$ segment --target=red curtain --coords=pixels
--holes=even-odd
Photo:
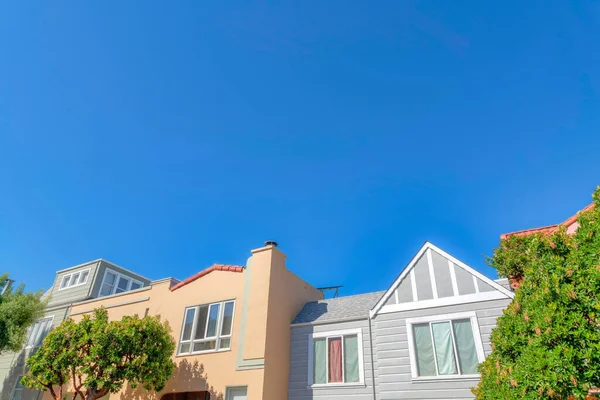
[[[329,339],[329,382],[332,383],[339,382],[343,382],[342,371],[342,342],[341,338]]]

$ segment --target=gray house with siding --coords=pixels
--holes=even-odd
[[[479,379],[476,366],[491,352],[490,334],[503,310],[514,296],[505,280],[492,280],[427,241],[386,291],[307,303],[291,325],[291,358],[289,382],[289,400],[323,399],[382,400],[405,399],[473,399],[470,388],[476,385]]]
[[[20,384],[20,379],[26,372],[26,360],[41,344],[44,338],[52,328],[57,326],[69,316],[71,305],[74,303],[103,296],[109,296],[131,290],[135,290],[149,285],[151,281],[140,275],[102,259],[99,259],[58,271],[52,286],[43,296],[48,302],[44,317],[38,321],[30,328],[25,346],[19,353],[7,352],[0,354],[0,400],[36,400],[41,399],[41,392],[25,389]]]

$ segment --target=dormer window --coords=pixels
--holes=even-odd
[[[107,269],[105,273],[100,291],[100,296],[107,296],[121,293],[129,291],[138,289],[142,287],[143,283],[136,280],[130,277],[125,276],[114,271],[109,269]]]
[[[90,268],[82,271],[73,272],[62,277],[60,286],[58,290],[62,290],[74,287],[83,285],[87,283],[90,271]]]

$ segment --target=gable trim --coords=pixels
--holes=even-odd
[[[451,260],[448,260],[450,274],[452,287],[453,289],[453,294],[454,296],[458,296],[459,294],[457,276],[456,278],[455,265]]]
[[[414,302],[384,306],[388,312],[394,312],[388,310],[393,310],[400,311],[406,309],[415,309],[435,307],[438,304],[457,304],[495,299],[495,297],[502,298],[514,298],[514,294],[499,284],[431,243],[427,241],[404,268],[398,277],[369,313],[371,319],[377,315],[394,292],[410,272],[413,295]],[[453,291],[456,295],[458,291],[454,267],[458,266],[489,285],[501,293],[491,292],[474,293],[478,297],[474,300],[471,294],[445,298],[437,298],[437,291],[435,291],[434,299],[418,301],[416,297],[416,283],[414,280],[413,268],[418,260],[426,253],[428,263],[430,268],[432,268],[431,257],[431,250],[435,251],[444,257],[448,259],[450,263],[455,264],[450,268]],[[430,272],[431,280],[435,279]]]
[[[411,284],[411,288],[413,299],[414,302],[418,301],[418,295],[415,277],[414,272],[414,270],[411,270],[410,273]]]
[[[413,302],[389,305],[383,306],[376,314],[383,314],[402,311],[440,307],[452,305],[466,304],[471,303],[495,300],[508,299],[505,295],[496,291],[477,293],[453,297],[446,297],[442,298],[425,300],[417,302]]]
[[[436,246],[428,242],[427,243],[433,251],[434,250],[450,260],[456,265],[464,269],[481,280],[507,296],[514,299],[514,293],[510,291],[490,278],[469,266]]]
[[[424,246],[420,249],[402,271],[398,277],[391,286],[382,297],[376,304],[374,308],[370,312],[370,318],[373,318],[388,300],[404,278],[410,273],[411,275],[411,281],[413,296],[414,301],[418,301],[417,291],[415,277],[412,268],[419,259],[424,253],[427,249],[427,244],[430,242],[426,242]]]
[[[430,279],[432,290],[433,299],[438,299],[437,283],[436,283],[434,270],[432,258],[431,249],[427,249],[426,255],[428,264],[428,268],[430,277]]]

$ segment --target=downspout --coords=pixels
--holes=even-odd
[[[376,400],[375,376],[374,358],[373,341],[372,328],[371,317],[370,314],[368,319],[369,327],[369,336],[370,352],[372,375],[372,384],[373,396],[373,400]]]

